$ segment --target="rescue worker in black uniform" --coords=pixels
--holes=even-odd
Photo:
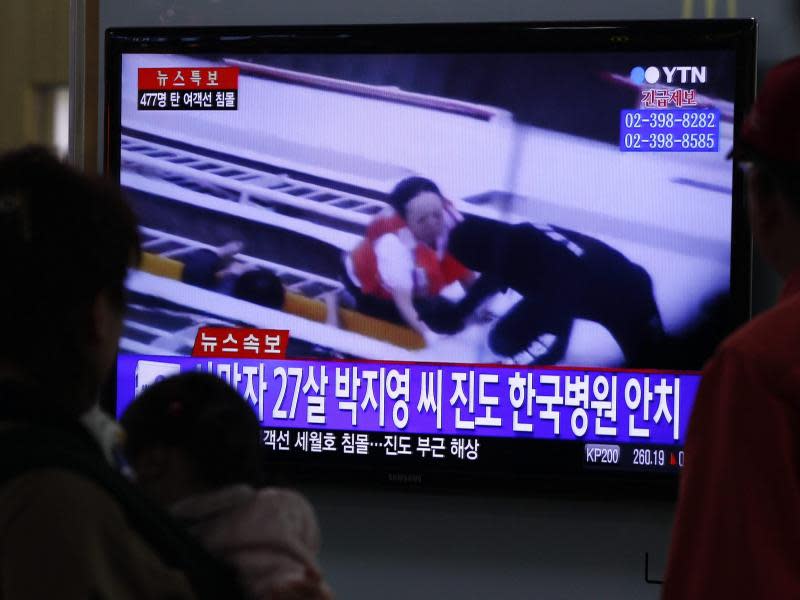
[[[497,293],[513,289],[523,297],[495,323],[489,335],[488,346],[495,354],[533,364],[555,364],[565,355],[574,320],[579,318],[599,323],[609,331],[621,348],[628,366],[650,366],[665,339],[661,318],[654,298],[651,278],[645,270],[605,243],[586,235],[551,225],[511,224],[468,216],[450,232],[448,251],[465,266],[482,274],[464,298],[454,304],[441,301],[420,316],[435,332],[453,333],[463,328],[465,320],[485,301]],[[546,333],[556,337],[548,349],[536,351],[532,348]]]

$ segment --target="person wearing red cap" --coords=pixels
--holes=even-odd
[[[663,592],[664,600],[704,598],[800,598],[800,363],[800,128],[800,56],[776,66],[768,74],[752,108],[744,122],[732,153],[747,174],[748,210],[753,237],[765,259],[786,282],[777,306],[757,317],[724,341],[706,366],[687,433],[685,468],[683,472]]]

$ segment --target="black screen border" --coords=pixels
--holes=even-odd
[[[605,52],[735,50],[737,75],[735,92],[734,139],[738,134],[741,121],[754,102],[757,24],[754,19],[657,21],[533,22],[234,27],[110,28],[105,34],[104,174],[119,182],[121,125],[121,69],[123,53],[170,53],[189,54],[274,52],[279,53],[435,53],[483,52],[488,53]],[[483,439],[494,444],[508,459],[499,464],[464,464],[464,468],[449,469],[433,468],[424,461],[412,461],[396,466],[384,458],[377,466],[355,466],[346,460],[315,461],[314,454],[305,454],[301,459],[270,461],[270,471],[276,483],[318,483],[468,493],[547,491],[601,497],[617,495],[674,498],[678,478],[674,473],[595,471],[582,467],[583,442]],[[740,169],[734,167],[731,245],[731,282],[732,322],[737,327],[751,317],[752,244],[744,199],[744,179]],[[525,453],[536,452],[538,460],[528,461],[513,458],[524,444]],[[109,394],[107,409],[115,411],[115,392]],[[110,390],[116,389],[116,372]]]

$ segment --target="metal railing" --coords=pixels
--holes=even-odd
[[[228,201],[246,204],[257,204],[265,207],[282,206],[302,210],[364,227],[379,213],[387,207],[385,202],[313,183],[298,180],[287,174],[276,174],[229,162],[221,158],[205,156],[186,150],[128,136],[122,136],[121,143],[122,170],[129,169],[157,177],[172,184]]]

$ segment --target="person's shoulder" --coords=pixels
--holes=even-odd
[[[796,345],[800,335],[800,294],[796,294],[757,316],[730,335],[721,345],[720,350],[727,352],[739,353],[766,360],[777,360],[781,361],[791,357],[800,357],[800,348]]]
[[[45,468],[34,470],[11,479],[0,488],[0,512],[8,514],[9,509],[32,511],[41,511],[42,515],[67,516],[73,524],[83,521],[115,520],[124,521],[123,513],[119,505],[109,493],[98,484],[72,471],[58,468]]]
[[[394,232],[405,227],[405,222],[402,217],[393,211],[380,215],[369,224],[367,228],[365,237],[370,240],[375,240],[388,233]]]
[[[290,513],[308,515],[313,515],[313,509],[309,501],[300,493],[291,489],[275,487],[265,487],[257,490],[253,501],[264,507],[269,507],[277,512]]]
[[[118,502],[104,489],[94,482],[70,470],[55,468],[43,468],[31,471],[13,478],[0,487],[0,533],[6,543],[14,544],[18,536],[42,538],[42,544],[47,540],[73,540],[72,544],[78,547],[91,545],[101,538],[127,535],[128,528],[124,513]]]
[[[223,514],[229,519],[257,519],[266,515],[271,519],[280,519],[284,517],[289,519],[313,517],[314,511],[309,501],[300,493],[289,489],[277,487],[265,487],[256,489],[243,485],[235,485],[215,491],[209,494],[194,497],[189,501],[173,507],[173,513],[182,518],[196,516],[197,512]]]
[[[38,591],[25,597],[57,597],[57,591],[66,597],[88,597],[93,594],[105,598],[194,598],[191,588],[184,574],[164,564],[143,537],[131,529],[119,502],[100,485],[70,470],[55,468],[43,468],[28,472],[10,480],[0,487],[0,556],[4,555],[5,567],[15,572],[27,590],[35,587]],[[41,580],[30,581],[38,575]]]
[[[715,370],[719,373],[726,373],[725,377],[735,378],[742,385],[747,381],[757,384],[763,392],[769,391],[775,395],[788,398],[794,398],[800,388],[800,351],[797,344],[800,334],[800,294],[782,301],[783,302],[756,317],[723,341],[706,367],[705,374]]]
[[[258,490],[253,503],[259,513],[269,515],[271,523],[291,536],[298,536],[315,553],[319,546],[319,528],[315,512],[310,502],[300,493],[289,489],[273,487],[266,487]]]
[[[64,505],[78,504],[86,506],[87,502],[93,503],[100,507],[119,510],[117,503],[105,489],[90,479],[71,470],[56,467],[35,469],[11,479],[0,488],[4,496],[11,493],[36,499],[45,502],[50,501]]]

